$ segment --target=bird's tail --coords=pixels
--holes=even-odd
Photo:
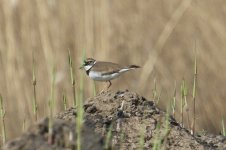
[[[135,65],[131,65],[126,67],[125,68],[120,70],[119,72],[126,72],[132,69],[141,68],[140,66]]]
[[[131,65],[126,68],[132,69],[141,68],[140,66],[135,65]]]

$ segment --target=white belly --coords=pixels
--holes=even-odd
[[[102,81],[108,81],[116,78],[122,73],[116,73],[108,75],[100,75],[102,74],[94,71],[90,71],[89,73],[89,77],[93,79],[93,80]]]

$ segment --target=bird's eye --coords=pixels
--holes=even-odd
[[[88,61],[84,63],[89,64],[92,63],[90,62],[92,61]]]

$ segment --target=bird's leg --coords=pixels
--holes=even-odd
[[[100,92],[103,93],[109,89],[112,84],[110,80],[109,81],[105,81],[109,83],[108,86],[107,86]]]
[[[109,81],[108,80],[109,84],[107,88],[108,89],[112,84],[110,80]]]

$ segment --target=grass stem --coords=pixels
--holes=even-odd
[[[67,108],[67,98],[64,92],[63,91],[63,95],[62,98],[63,96],[63,100],[64,110],[68,109]]]
[[[32,63],[33,61],[32,65],[32,68],[33,72],[32,70],[33,76],[32,80],[33,90],[33,112],[35,117],[35,121],[37,121],[38,117],[37,116],[37,110],[38,108],[37,103],[36,88],[37,81],[36,80],[35,65],[34,54],[32,54]]]
[[[53,143],[53,117],[54,101],[54,93],[55,81],[56,71],[55,73],[55,69],[53,66],[52,73],[51,88],[51,93],[50,98],[48,102],[49,102],[49,106],[48,104],[49,108],[49,128],[48,132],[49,130],[48,139],[48,143],[51,144]]]
[[[3,103],[3,99],[1,95],[0,96],[0,111],[1,125],[1,130],[2,142],[4,145],[6,141],[6,137],[5,122],[5,115],[6,113],[4,109]]]
[[[226,136],[226,131],[224,121],[223,117],[222,119],[222,131],[221,131],[223,136]]]
[[[75,77],[74,73],[73,64],[71,56],[71,53],[69,49],[68,51],[68,59],[70,70],[70,75],[72,88],[73,98],[73,105],[75,108],[77,104],[76,103],[76,92],[75,81]]]
[[[112,136],[112,124],[111,124],[107,133],[105,143],[104,149],[109,149],[110,147],[110,143]]]
[[[76,109],[77,107],[77,112],[76,125],[77,141],[77,150],[81,150],[81,142],[82,134],[81,136],[82,131],[83,121],[84,112],[83,105],[83,99],[84,85],[84,81],[83,74],[81,74],[80,85],[80,90],[79,97],[76,102],[77,106]],[[84,61],[85,57],[85,52],[84,50],[83,55],[82,61]]]
[[[171,104],[173,116],[175,118],[176,104],[176,82],[175,80],[174,91],[172,102]]]
[[[191,133],[192,135],[195,134],[195,130],[196,118],[196,88],[197,84],[196,86],[197,82],[197,69],[198,71],[197,66],[197,60],[196,51],[195,53],[195,57],[194,68],[194,72],[193,87],[192,97],[193,99],[193,121]],[[196,49],[196,42],[195,44],[195,51]]]
[[[184,102],[184,90],[185,82],[183,78],[181,86],[181,124],[183,128],[184,124],[184,117],[183,119],[184,115],[183,117]]]

